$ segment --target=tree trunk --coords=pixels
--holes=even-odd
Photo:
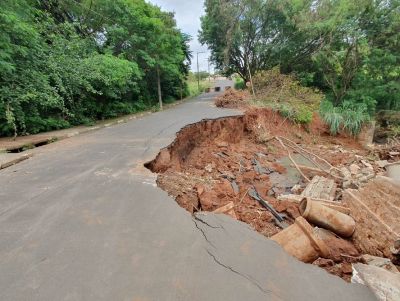
[[[158,94],[160,110],[164,109],[163,108],[162,97],[161,87],[160,72],[159,66],[157,66],[157,80],[158,90]]]

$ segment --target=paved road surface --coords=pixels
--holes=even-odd
[[[160,149],[173,141],[176,132],[185,125],[199,121],[204,118],[213,118],[237,113],[238,112],[213,108],[209,93],[172,109],[130,122],[76,137],[37,149],[35,157],[0,172],[0,300],[125,300],[134,301],[177,300],[373,300],[371,293],[363,286],[350,285],[318,268],[298,262],[288,255],[278,246],[252,230],[246,225],[232,220],[226,216],[200,215],[194,218],[181,208],[164,192],[155,186],[155,176],[143,167],[143,163],[154,158]]]

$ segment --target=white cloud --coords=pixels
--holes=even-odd
[[[196,71],[197,67],[196,65],[197,63],[196,52],[207,52],[203,54],[199,54],[199,65],[201,71],[207,71],[208,65],[207,61],[210,54],[206,46],[202,46],[198,40],[198,32],[200,29],[200,18],[204,13],[204,3],[202,0],[198,1],[178,0],[147,0],[151,3],[159,6],[165,11],[174,12],[178,27],[184,32],[192,36],[193,40],[191,41],[190,46],[194,56],[192,62],[192,70]]]

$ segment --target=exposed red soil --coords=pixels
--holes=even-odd
[[[331,137],[317,115],[308,129],[293,124],[276,113],[267,109],[249,109],[244,116],[208,120],[185,127],[179,132],[175,141],[167,148],[162,150],[154,161],[145,165],[154,172],[159,173],[158,185],[175,198],[179,205],[192,213],[199,211],[213,211],[233,201],[236,218],[246,223],[266,237],[270,237],[282,230],[275,223],[273,215],[249,195],[249,189],[254,187],[263,199],[267,201],[280,213],[284,213],[287,217],[286,221],[290,226],[300,214],[297,203],[276,200],[277,195],[289,192],[294,185],[286,182],[286,169],[279,160],[287,155],[287,151],[272,137],[281,136],[288,138],[327,160],[333,165],[354,160],[356,154],[366,153],[354,139],[342,136]],[[326,270],[344,278],[349,274],[342,272],[348,267],[344,264],[337,273],[337,263],[343,263],[343,255],[352,256],[358,255],[357,251],[349,242],[339,238],[332,238],[326,242],[332,250],[331,260],[335,263]],[[266,170],[265,174],[257,171],[254,159]],[[351,149],[347,153],[341,149]]]
[[[241,91],[232,89],[228,89],[220,96],[215,99],[215,104],[217,107],[232,108],[236,108],[246,106],[246,103],[250,96],[250,94],[246,91]]]

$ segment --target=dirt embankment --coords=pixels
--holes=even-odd
[[[175,141],[168,147],[160,152],[156,159],[146,165],[152,171],[160,174],[158,180],[159,186],[175,197],[177,202],[191,213],[198,211],[212,211],[231,202],[235,205],[234,209],[239,220],[248,223],[256,230],[268,237],[280,230],[274,223],[271,214],[251,197],[247,194],[251,187],[255,187],[261,196],[269,201],[279,212],[286,213],[290,222],[299,216],[298,205],[291,202],[285,201],[277,201],[276,197],[280,194],[289,192],[297,184],[305,185],[299,175],[294,175],[293,170],[286,160],[287,153],[277,141],[270,139],[278,135],[288,137],[298,143],[307,143],[315,145],[314,151],[324,156],[333,164],[342,163],[352,158],[357,152],[351,154],[338,151],[339,147],[350,146],[361,151],[360,147],[354,140],[341,137],[332,139],[317,118],[308,130],[291,123],[270,110],[262,109],[248,111],[245,116],[224,118],[203,121],[186,127],[179,132]],[[287,176],[287,167],[291,176]]]

